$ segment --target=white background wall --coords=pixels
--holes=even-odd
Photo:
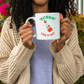
[[[75,0],[76,5],[77,4],[77,9],[78,9],[79,14],[84,14],[84,0]],[[78,3],[78,4],[77,4]]]

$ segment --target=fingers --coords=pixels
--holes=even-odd
[[[60,30],[61,33],[63,34],[68,32],[71,33],[71,29],[66,27],[67,26],[63,26]]]
[[[71,31],[74,29],[71,27],[71,23],[69,18],[63,18],[60,22],[60,39],[57,40],[57,44],[61,44],[65,42],[69,37],[70,39],[70,37],[72,33]]]
[[[28,37],[23,39],[22,41],[25,42],[29,42],[33,37],[33,35],[29,35]]]
[[[65,26],[71,30],[72,32],[73,28],[71,26],[71,22],[70,24],[66,22],[63,22],[60,26],[61,30],[63,26]]]
[[[34,32],[33,31],[29,31],[21,35],[22,40],[24,38],[26,38],[30,35],[34,35]]]
[[[20,30],[19,34],[22,35],[24,33],[29,32],[27,31],[32,31],[33,33],[33,29],[31,28],[27,28],[23,30]]]
[[[24,43],[24,44],[27,48],[32,46],[32,44],[31,40],[33,37],[34,33],[32,27],[32,26],[29,21],[27,23],[20,27],[22,28],[18,29],[20,30],[19,34],[21,38]]]
[[[65,22],[63,22],[60,27],[67,26],[65,27],[69,27],[69,24]]]
[[[64,25],[62,26],[61,27],[60,31],[67,30],[73,31],[71,30],[73,30],[72,27],[68,27]]]
[[[67,18],[63,18],[60,22],[62,24],[64,22],[68,22],[66,23],[71,24],[70,20],[67,16]]]
[[[23,25],[19,30],[22,30],[26,28],[32,28],[32,26],[29,21]]]

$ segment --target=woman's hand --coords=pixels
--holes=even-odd
[[[69,39],[69,38],[72,33],[70,32],[74,29],[72,29],[70,20],[67,16],[67,18],[62,18],[64,19],[60,18],[62,19],[60,22],[60,39],[57,39],[57,44],[59,45],[64,44],[67,39]]]
[[[21,38],[24,43],[23,43],[25,47],[30,48],[31,48],[33,44],[31,40],[33,37],[34,33],[32,27],[32,26],[29,21],[27,23],[22,26],[21,27],[19,30],[20,31],[19,34]]]
[[[65,44],[65,42],[68,38],[69,40],[70,35],[72,34],[71,31],[73,30],[71,26],[71,23],[68,17],[67,18],[63,18],[63,16],[64,15],[60,14],[60,39],[55,40],[54,45],[57,45],[56,49],[57,47],[57,52],[58,52],[62,49]]]

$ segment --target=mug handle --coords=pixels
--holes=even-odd
[[[30,20],[28,19],[34,19],[32,20],[36,21],[35,18],[36,17],[30,17],[26,19],[25,23],[26,23]],[[36,37],[36,33],[32,36],[35,37]]]

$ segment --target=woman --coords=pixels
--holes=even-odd
[[[6,19],[3,26],[1,34],[0,47],[0,80],[6,84],[72,84],[76,82],[84,73],[84,58],[81,50],[79,45],[78,38],[77,28],[75,23],[74,20],[70,19],[67,17],[66,16],[66,11],[70,10],[69,6],[73,7],[74,3],[73,5],[74,0],[9,0],[10,7],[12,8],[11,15],[11,16]],[[61,21],[60,22],[60,39],[51,41],[51,40],[46,41],[45,39],[44,41],[36,40],[36,38],[32,36],[35,32],[35,26],[33,27],[31,23],[33,22],[31,21],[25,24],[26,19],[29,17],[34,16],[35,13],[45,13],[47,12],[58,12],[62,13],[63,17]]]

